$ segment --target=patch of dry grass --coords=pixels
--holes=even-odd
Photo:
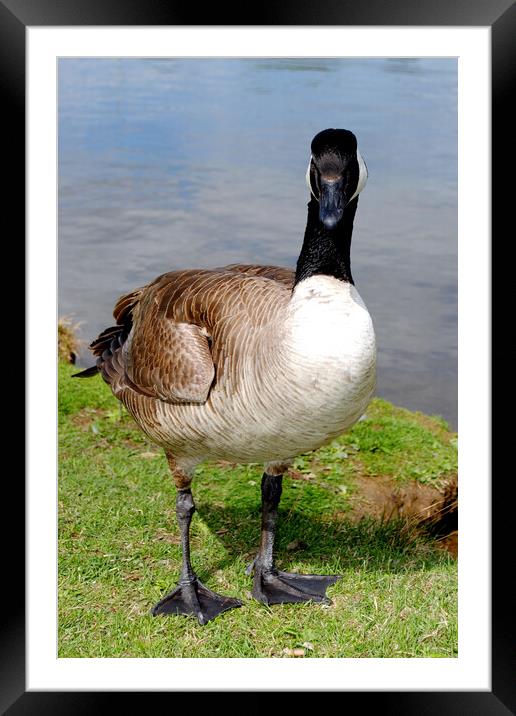
[[[58,324],[58,359],[68,363],[74,364],[78,352],[82,343],[77,337],[77,332],[81,323],[74,322],[70,316],[59,317]]]

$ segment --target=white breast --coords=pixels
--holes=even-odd
[[[293,350],[317,360],[317,356],[342,356],[342,352],[362,354],[362,343],[367,344],[374,340],[374,333],[371,319],[366,307],[355,287],[351,284],[328,276],[318,275],[305,280],[296,287],[288,309],[287,324],[290,330],[288,340]]]
[[[358,292],[353,285],[327,276],[314,276],[300,283],[296,288],[289,306],[286,323],[284,391],[288,394],[293,416],[298,415],[298,430],[313,432],[315,427],[320,438],[325,433],[338,434],[354,423],[365,409],[374,392],[376,381],[376,350],[374,330],[370,316]]]

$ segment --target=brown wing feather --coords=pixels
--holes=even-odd
[[[145,393],[166,402],[176,403],[191,402],[205,402],[215,375],[215,371],[207,336],[198,325],[175,321],[160,314],[157,298],[151,290],[139,304],[135,313],[135,325],[123,348],[124,364],[126,374],[133,386]]]
[[[249,265],[243,264],[232,264],[224,267],[224,270],[238,273],[242,273],[251,276],[259,276],[271,279],[279,282],[290,288],[293,287],[295,272],[294,270],[286,267],[272,266]]]
[[[171,403],[205,402],[214,383],[237,378],[240,356],[246,343],[238,339],[246,325],[252,330],[266,324],[272,319],[277,308],[287,302],[294,275],[292,270],[276,267],[234,265],[213,270],[185,270],[164,274],[147,286],[120,298],[113,312],[118,325],[105,330],[91,345],[102,375],[116,393],[125,388]]]

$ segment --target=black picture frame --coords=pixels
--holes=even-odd
[[[12,220],[9,250],[24,247],[25,218],[25,28],[35,26],[194,25],[413,26],[490,26],[492,35],[492,118],[493,234],[503,241],[503,234],[513,223],[503,214],[513,206],[513,179],[503,182],[503,166],[514,166],[514,115],[510,109],[516,63],[516,7],[511,0],[421,0],[415,3],[410,0],[371,0],[359,3],[331,0],[287,2],[260,7],[252,16],[242,13],[242,9],[216,4],[202,8],[203,23],[198,22],[199,8],[183,2],[152,0],[0,0],[0,55],[3,101],[4,139],[13,153],[4,201]],[[516,713],[514,609],[514,592],[505,583],[511,572],[512,520],[512,505],[507,496],[507,483],[513,477],[504,470],[495,470],[496,445],[502,446],[503,433],[493,431],[492,442],[493,466],[492,499],[492,691],[404,692],[345,692],[342,704],[347,709],[356,698],[362,709],[378,710],[383,714],[460,714],[475,715]],[[103,713],[120,706],[121,692],[27,692],[25,684],[24,536],[25,490],[22,477],[9,467],[4,484],[4,500],[14,525],[10,541],[5,540],[2,552],[4,592],[8,597],[3,610],[0,650],[0,708],[13,716],[21,714],[80,714]],[[137,693],[129,693],[131,710],[150,709],[149,697],[160,696],[170,699],[173,694]],[[493,284],[492,307],[502,305],[503,280]],[[13,349],[12,335],[20,336],[16,350],[20,354],[21,328],[13,322],[9,343],[10,353]],[[24,402],[18,391],[17,405]],[[497,386],[493,373],[493,389]]]

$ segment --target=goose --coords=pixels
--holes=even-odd
[[[326,128],[313,138],[306,178],[310,194],[304,239],[295,270],[276,266],[235,264],[213,269],[178,270],[162,274],[152,282],[121,297],[113,308],[116,325],[103,331],[90,345],[97,364],[75,375],[83,378],[99,373],[148,438],[164,450],[176,487],[176,514],[181,533],[182,565],[178,586],[155,605],[151,614],[192,615],[202,625],[228,609],[243,606],[240,600],[215,593],[201,583],[191,564],[189,530],[195,507],[191,487],[194,470],[200,461],[226,460],[238,463],[265,463],[261,486],[261,534],[258,552],[246,573],[254,572],[252,594],[255,599],[266,604],[314,601],[331,604],[325,590],[339,579],[339,575],[305,575],[278,570],[274,561],[274,545],[283,475],[297,455],[317,449],[351,427],[364,412],[376,388],[376,346],[372,320],[353,282],[350,265],[350,247],[357,202],[369,174],[351,130]]]

